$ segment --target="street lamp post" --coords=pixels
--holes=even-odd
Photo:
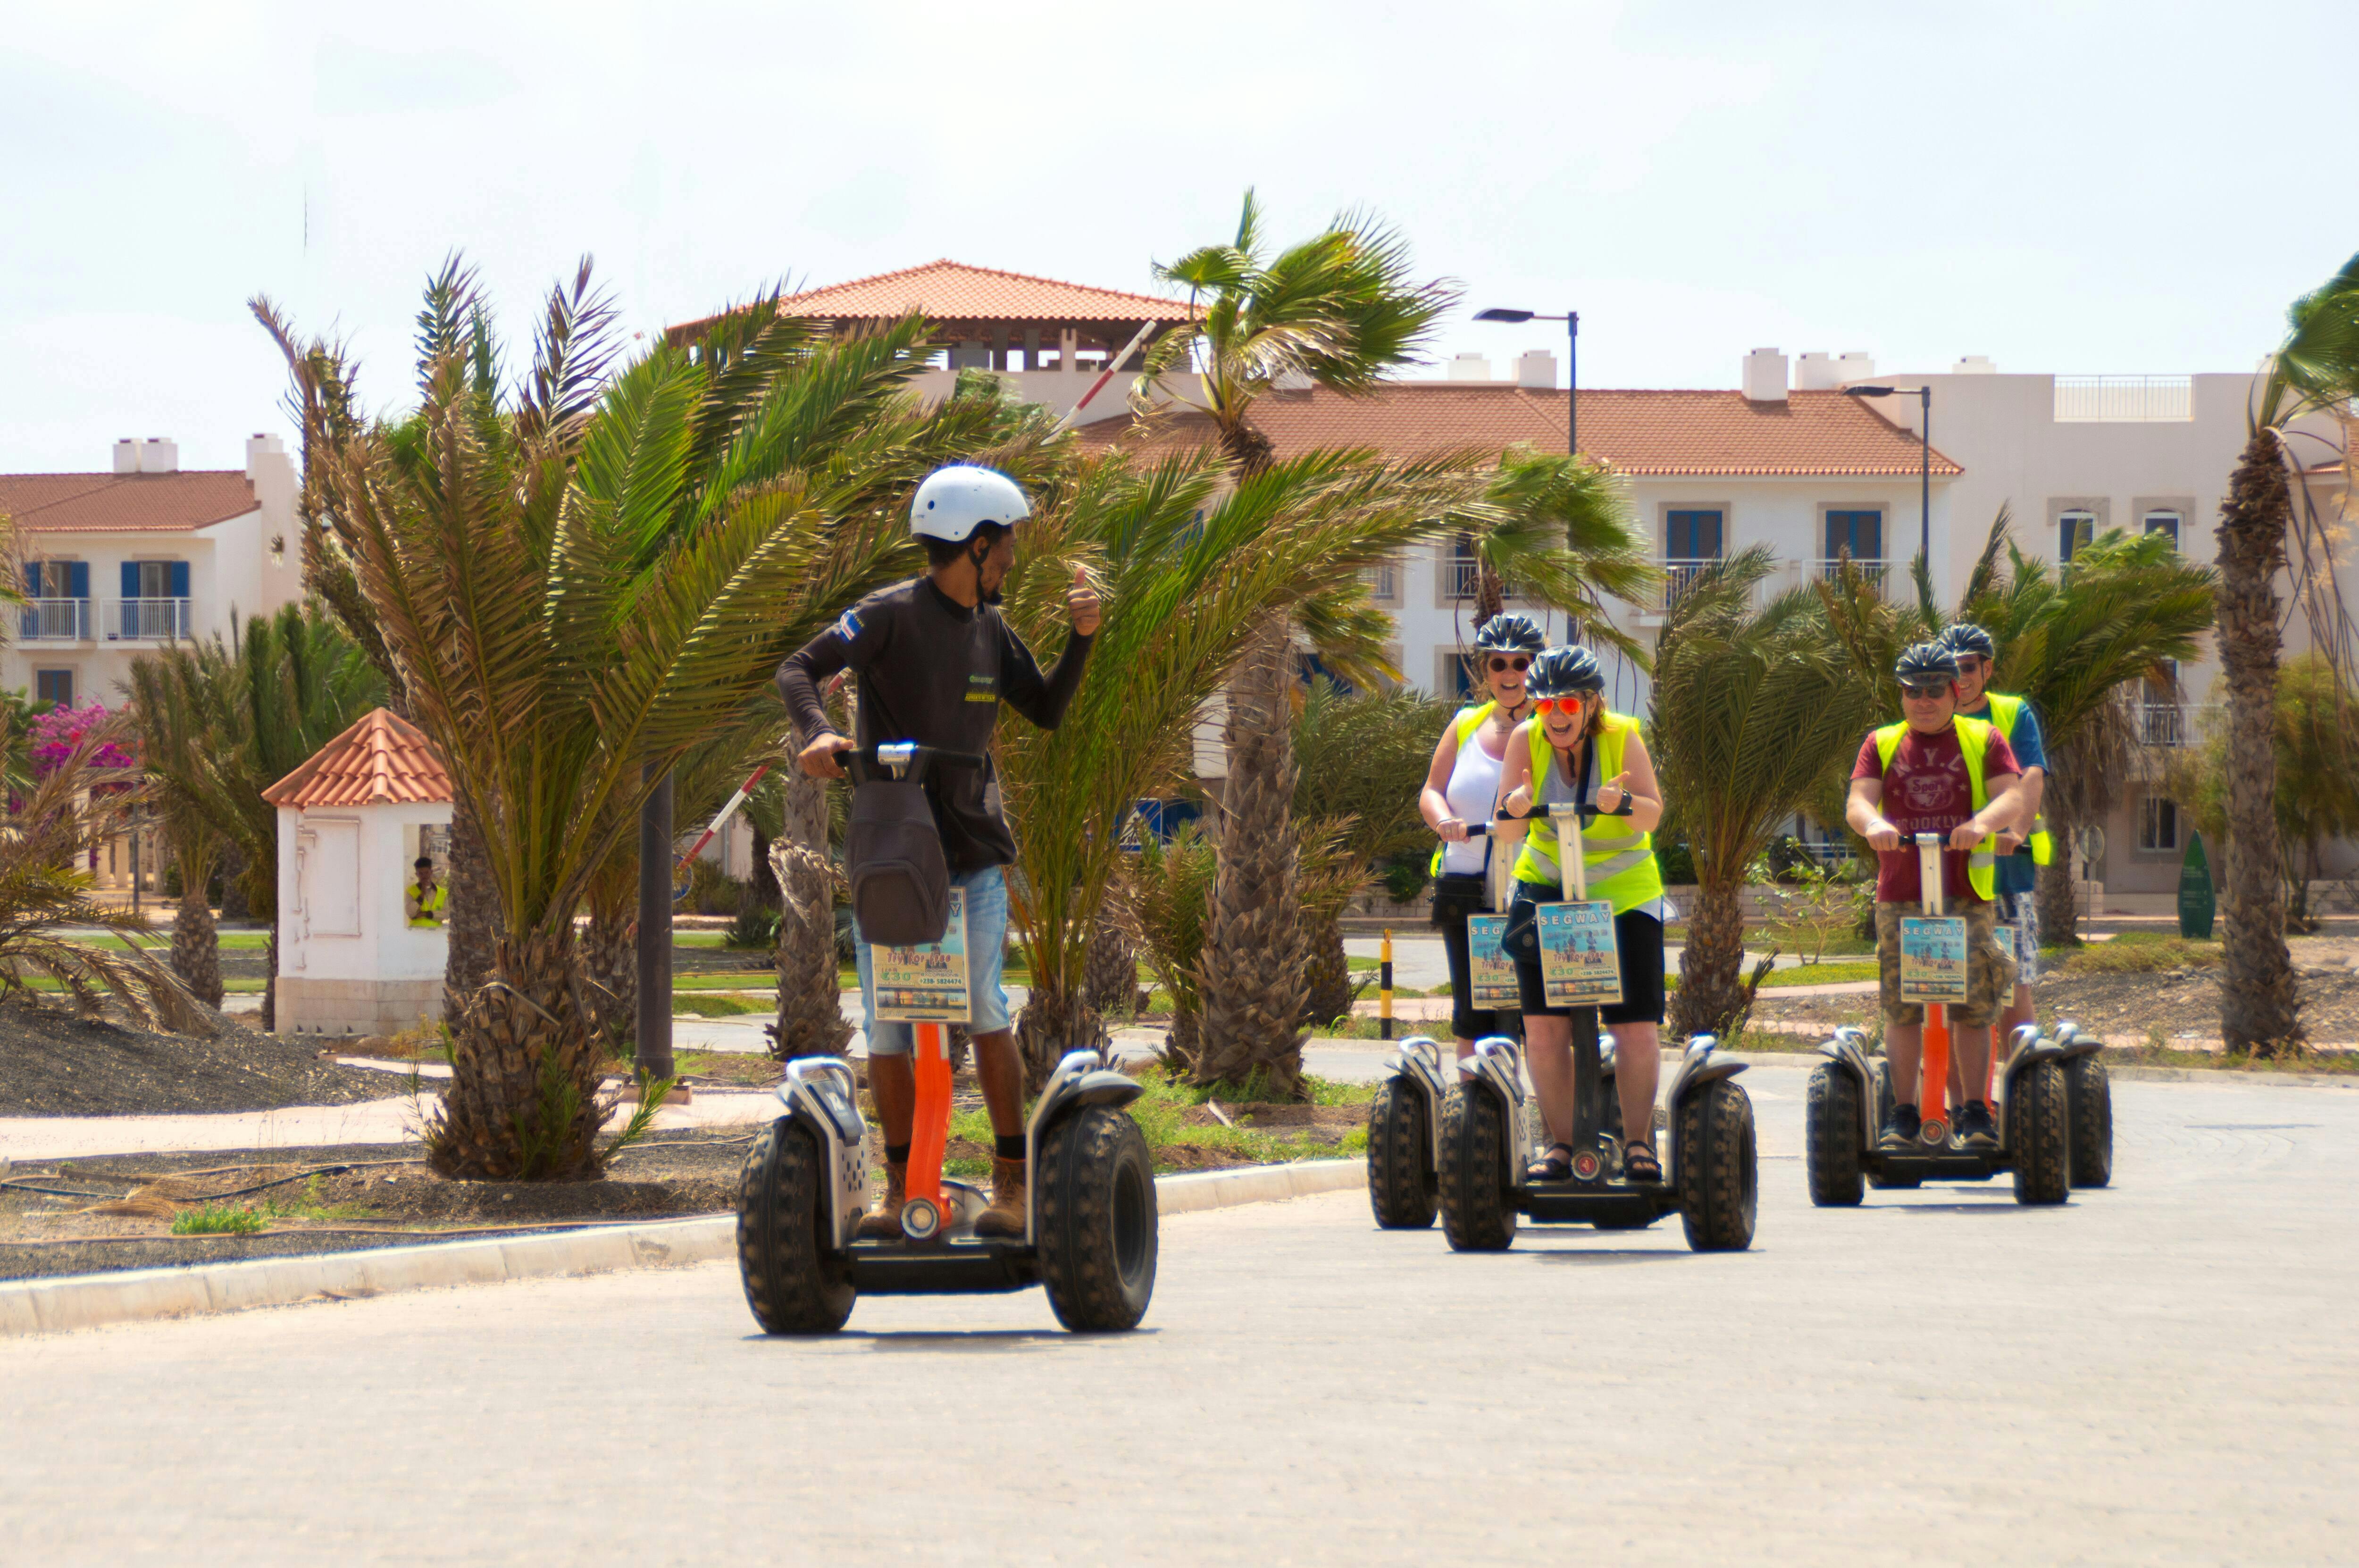
[[[1878,398],[1896,395],[1916,395],[1920,403],[1920,552],[1926,559],[1928,573],[1931,570],[1930,546],[1930,385],[1911,389],[1897,388],[1890,385],[1857,385],[1845,388],[1847,394],[1854,396]]]
[[[1473,319],[1482,321],[1518,324],[1535,320],[1564,320],[1568,326],[1568,455],[1577,455],[1577,344],[1579,315],[1575,310],[1558,316],[1510,308],[1489,308],[1477,313]]]

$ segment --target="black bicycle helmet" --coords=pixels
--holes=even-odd
[[[1955,654],[1974,655],[1994,662],[1996,656],[1995,643],[1990,633],[1979,625],[1966,621],[1950,625],[1941,635],[1940,642]]]
[[[1516,612],[1501,612],[1493,616],[1477,630],[1474,640],[1475,650],[1485,653],[1496,651],[1524,652],[1537,655],[1546,649],[1547,642],[1544,633],[1528,616]]]
[[[1947,685],[1956,681],[1960,673],[1955,653],[1945,642],[1934,641],[1916,643],[1904,650],[1896,662],[1894,673],[1903,685]]]
[[[1591,651],[1578,644],[1550,648],[1537,657],[1527,677],[1527,691],[1536,698],[1558,698],[1603,690],[1604,679],[1602,665]]]

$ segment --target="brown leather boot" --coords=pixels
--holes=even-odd
[[[885,1192],[859,1223],[856,1233],[860,1239],[891,1239],[902,1237],[901,1214],[906,1199],[907,1162],[887,1162]]]
[[[1026,1186],[1027,1168],[1024,1161],[993,1158],[992,1204],[974,1220],[974,1234],[981,1238],[1022,1238],[1026,1228],[1027,1190]]]

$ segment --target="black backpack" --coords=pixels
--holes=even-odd
[[[911,946],[940,941],[948,925],[950,877],[933,812],[921,783],[915,779],[896,780],[861,768],[854,773],[846,849],[853,910],[861,935],[872,945]]]

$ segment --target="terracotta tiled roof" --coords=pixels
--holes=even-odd
[[[381,707],[370,712],[285,777],[261,792],[264,799],[276,806],[300,807],[408,803],[446,803],[453,800],[452,784],[441,758],[421,730]]]
[[[1580,448],[1633,476],[1916,476],[1920,450],[1914,438],[1853,397],[1838,392],[1793,392],[1785,403],[1753,403],[1734,390],[1582,390],[1579,395]],[[1350,398],[1321,387],[1267,395],[1254,407],[1253,419],[1284,458],[1315,447],[1372,446],[1394,460],[1467,447],[1504,449],[1519,444],[1548,451],[1566,439],[1565,394],[1505,383],[1393,382],[1366,398]],[[1209,438],[1209,420],[1188,413],[1155,422],[1144,438],[1150,445],[1197,444]],[[1131,421],[1113,418],[1080,427],[1080,439],[1093,448],[1137,442]],[[1931,472],[1952,477],[1963,470],[1935,449]]]
[[[984,320],[1051,324],[1178,322],[1191,319],[1185,301],[1116,291],[966,265],[942,258],[922,265],[844,282],[788,297],[778,302],[780,314],[808,318],[864,319],[897,318],[914,310],[933,320]],[[719,317],[672,327],[669,334],[678,340]]]
[[[64,473],[0,475],[0,513],[13,517],[18,529],[38,532],[191,531],[255,511],[257,503],[252,484],[240,470],[188,470],[166,474]]]

